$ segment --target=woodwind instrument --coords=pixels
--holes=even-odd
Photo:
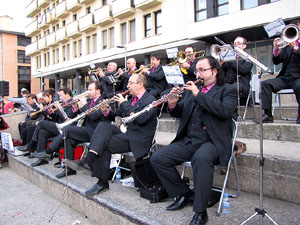
[[[54,108],[56,104],[57,105],[61,103],[63,101],[60,100],[58,101],[56,101],[52,103],[37,111],[30,114],[30,117],[32,117],[42,112],[43,111],[45,111],[52,108],[53,106]]]

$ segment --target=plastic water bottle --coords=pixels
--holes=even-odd
[[[120,168],[117,168],[116,177],[116,183],[120,183],[121,177],[121,173]]]
[[[230,214],[230,202],[228,193],[224,193],[223,203],[222,206],[223,210],[223,214]]]

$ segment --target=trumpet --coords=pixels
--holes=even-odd
[[[151,68],[151,64],[149,64],[143,67],[140,67],[140,68],[136,70],[131,70],[131,72],[130,70],[131,74],[135,74],[139,73],[145,68],[150,69]]]
[[[170,99],[182,93],[183,93],[184,89],[183,86],[182,88],[178,88],[175,92],[164,95],[159,99],[153,102],[147,106],[142,110],[136,113],[132,113],[132,115],[123,118],[119,117],[117,117],[116,116],[115,121],[113,124],[120,128],[120,130],[122,133],[126,133],[127,131],[127,125],[131,122],[133,121],[140,116],[156,107],[157,107]],[[194,84],[201,82],[202,85],[203,83],[204,79],[199,79],[194,81]]]
[[[76,117],[65,122],[60,124],[56,124],[56,126],[61,135],[63,130],[66,126],[72,125],[71,124],[82,119],[88,115],[89,115],[98,110],[102,107],[108,104],[114,103],[115,101],[113,96],[112,98],[102,101],[96,105],[89,109],[84,112],[81,113]],[[120,94],[125,95],[129,93],[130,91],[128,90]]]
[[[88,74],[90,77],[92,81],[100,81],[98,76],[98,72],[99,73],[103,72],[107,70],[107,68],[101,69],[103,68],[98,68],[96,69],[90,69],[88,70]]]
[[[290,24],[286,26],[282,30],[280,39],[277,43],[280,49],[283,48],[293,42],[294,42],[300,38],[300,34],[298,26],[293,24]]]
[[[82,98],[84,98],[88,97],[89,93],[87,90],[86,92],[84,92],[78,95],[74,96],[73,100],[71,102],[67,103],[66,104],[62,106],[64,108],[76,103],[80,101],[81,101]]]

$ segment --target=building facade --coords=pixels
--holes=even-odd
[[[189,45],[194,46],[197,51],[205,49],[208,56],[210,44],[217,43],[213,36],[217,36],[228,44],[232,43],[236,36],[244,36],[249,41],[247,51],[267,66],[273,68],[271,57],[273,39],[269,38],[263,28],[265,24],[281,18],[287,23],[296,18],[300,18],[300,1],[293,0],[163,0],[29,0],[25,10],[26,16],[32,19],[25,29],[26,36],[31,37],[32,43],[26,47],[26,54],[31,57],[32,67],[32,76],[40,79],[42,84],[45,78],[49,78],[51,84],[58,88],[66,85],[78,93],[85,89],[85,85],[89,80],[87,70],[93,65],[104,67],[111,61],[117,62],[119,68],[125,68],[126,57],[134,57],[138,64],[149,64],[149,56],[153,53],[159,53],[163,55],[162,65],[166,64],[173,60],[167,58],[166,49],[177,47],[180,51]]]

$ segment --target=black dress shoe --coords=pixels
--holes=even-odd
[[[206,224],[208,220],[208,216],[206,210],[205,212],[199,213],[196,212],[193,217],[192,222],[191,220],[190,225],[201,225]]]
[[[27,151],[28,144],[25,145],[16,147],[18,149],[16,150],[23,151]]]
[[[68,168],[67,172],[66,174],[66,169],[65,169],[60,173],[56,175],[57,178],[61,178],[66,177],[66,175],[70,176],[71,175],[76,175],[76,171],[72,169]]]
[[[38,166],[46,164],[48,164],[48,161],[44,159],[38,159],[38,160],[30,165],[33,167]]]
[[[296,121],[296,124],[300,124],[300,117],[299,115]]]
[[[269,116],[265,114],[264,114],[262,118],[262,123],[273,123],[273,116]],[[255,119],[254,122],[258,124],[260,123],[260,120],[259,119]]]
[[[87,196],[92,196],[97,194],[107,189],[107,190],[109,189],[109,185],[107,181],[106,183],[105,183],[101,185],[100,185],[97,183],[94,185],[88,190],[84,193]]]
[[[32,156],[36,158],[43,159],[50,161],[53,159],[53,154],[48,154],[45,152],[34,152],[36,153],[32,153]]]
[[[176,197],[174,203],[173,203],[165,208],[167,209],[165,210],[178,210],[182,208],[188,204],[193,202],[193,196],[189,196],[187,197],[183,195]]]
[[[216,191],[212,191],[210,195],[209,201],[208,202],[207,207],[212,207],[217,203],[220,201],[221,193],[221,192]]]
[[[66,159],[65,162],[66,165],[72,169],[77,171],[81,171],[85,174],[87,175],[91,175],[92,173],[92,167],[83,160],[78,161],[74,161]]]

